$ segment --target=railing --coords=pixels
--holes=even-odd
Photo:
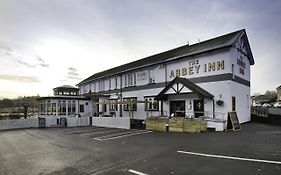
[[[261,107],[251,107],[251,114],[263,117],[268,117],[269,112],[269,108]]]

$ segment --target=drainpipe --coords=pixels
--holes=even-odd
[[[215,118],[215,101],[216,100],[212,99],[213,103],[213,118]]]
[[[167,86],[167,68],[166,64],[164,64],[165,68],[165,86]]]
[[[122,74],[120,74],[120,100],[123,100],[122,95]],[[120,111],[120,117],[122,117],[122,105],[121,103],[119,107]]]

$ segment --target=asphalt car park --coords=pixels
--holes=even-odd
[[[26,174],[30,175],[37,174],[46,174],[50,175],[65,174],[85,175],[90,174],[137,174],[141,175],[150,174],[230,174],[264,174],[279,175],[281,171],[281,127],[252,122],[242,125],[242,130],[235,132],[231,131],[223,132],[187,133],[175,133],[155,132],[134,129],[130,130],[124,129],[93,127],[59,128],[31,129],[27,129],[0,131],[0,174]]]

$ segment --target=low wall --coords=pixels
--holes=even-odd
[[[91,123],[89,121],[89,117],[73,118],[67,117],[67,126],[70,127],[83,126],[87,126]]]
[[[27,128],[33,128],[38,127],[38,118],[30,118],[26,119],[14,119],[4,120],[0,120],[0,130],[10,129]]]
[[[92,120],[92,125],[95,126],[102,127],[119,128],[130,129],[130,118],[126,117],[93,117]]]
[[[168,126],[168,130],[171,132],[203,132],[207,130],[207,123],[206,121],[190,119],[180,118],[167,119],[165,118],[147,118],[146,121],[146,128],[147,130],[162,131],[166,131],[166,127]]]

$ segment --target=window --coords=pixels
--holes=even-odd
[[[232,96],[232,111],[236,111],[236,97],[234,96]]]
[[[71,114],[71,101],[68,101],[68,106],[67,104],[68,108],[67,106],[68,110],[68,114]]]
[[[115,81],[115,89],[117,89],[118,85],[118,80],[116,76]]]
[[[154,99],[156,97],[146,97],[144,98],[147,103],[145,103],[145,111],[148,111],[146,110],[151,111],[158,111],[159,109],[159,101],[158,101]]]
[[[134,85],[136,85],[136,73],[132,74],[134,75]]]
[[[131,98],[124,98],[123,100],[129,103],[124,104],[124,111],[137,111],[137,102],[136,104],[137,98],[135,97]]]
[[[111,79],[109,79],[109,90],[111,90]]]
[[[74,101],[73,100],[71,105],[72,107],[72,113],[75,114],[76,112],[76,102]]]
[[[136,74],[135,73],[133,74],[129,74],[125,76],[125,87],[135,86],[136,84]]]
[[[66,115],[66,101],[62,101],[62,115]]]
[[[104,113],[107,112],[107,106],[108,105],[104,104],[102,106],[103,109],[102,110]]]
[[[125,87],[127,87],[127,75],[125,75]]]
[[[84,112],[84,105],[82,104],[79,105],[80,112]]]
[[[118,106],[116,102],[119,100],[109,100],[110,104],[110,108],[109,106],[110,109],[108,110],[113,111],[118,111]]]

